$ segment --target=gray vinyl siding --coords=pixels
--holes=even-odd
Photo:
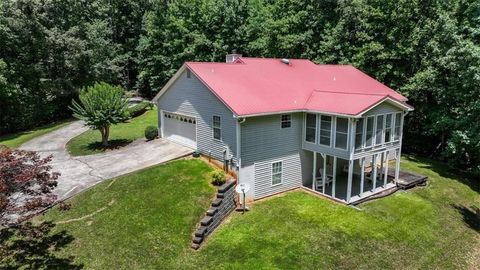
[[[195,117],[197,122],[197,150],[206,155],[211,154],[214,159],[223,160],[223,151],[227,145],[236,163],[236,121],[231,110],[221,101],[192,73],[190,78],[187,78],[187,71],[184,71],[171,87],[160,97],[157,104],[159,110],[163,110]],[[212,119],[214,115],[221,116],[221,123],[222,141],[213,139]],[[160,117],[159,119],[159,128],[160,126]]]
[[[247,118],[245,122],[241,124],[241,145],[242,167],[255,165],[254,188],[254,200],[280,192],[302,186],[302,159],[303,151],[301,148],[301,140],[303,124],[302,119],[302,113],[293,113],[291,119],[291,128],[281,128],[281,114],[276,115],[252,117]],[[283,161],[283,181],[281,185],[272,186],[271,177],[271,163],[277,161]]]
[[[383,102],[365,113],[364,115],[366,116],[370,116],[380,114],[393,113],[402,111],[401,109],[387,102]]]
[[[255,182],[254,199],[257,199],[288,190],[302,186],[301,161],[300,156],[298,152],[293,152],[282,156],[261,162],[255,163]],[[272,163],[282,161],[282,182],[277,185],[272,185]]]

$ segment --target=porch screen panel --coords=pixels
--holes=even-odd
[[[401,113],[396,113],[395,116],[395,122],[394,135],[394,139],[395,141],[399,140],[401,131]]]
[[[392,131],[392,121],[393,119],[392,114],[387,114],[386,117],[385,134],[385,142],[389,142],[391,141]]]
[[[376,138],[375,140],[376,144],[381,144],[383,143],[384,127],[384,116],[382,115],[378,115],[377,117],[376,134]]]
[[[322,145],[330,146],[331,144],[331,133],[332,125],[331,116],[326,116],[322,115],[321,117],[320,126],[320,138],[319,143]]]
[[[364,123],[364,119],[362,118],[358,120],[356,127],[355,145],[355,149],[361,149],[363,145],[363,135]]]
[[[366,130],[366,134],[365,147],[371,147],[373,144],[373,137],[374,121],[374,117],[368,117],[367,120]]]
[[[307,114],[306,119],[306,129],[305,140],[308,142],[316,143],[315,137],[316,133],[316,115],[314,114]]]
[[[348,119],[346,118],[337,117],[336,126],[336,135],[335,146],[336,148],[347,149],[348,133]]]

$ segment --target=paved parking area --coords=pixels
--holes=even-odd
[[[192,149],[169,141],[164,139],[159,139],[148,142],[141,142],[126,146],[120,149],[93,155],[77,157],[73,157],[69,155],[66,149],[66,143],[71,139],[87,130],[79,120],[69,125],[28,142],[21,146],[19,149],[37,151],[43,156],[53,155],[52,164],[53,170],[62,173],[58,180],[58,185],[54,191],[59,199],[64,199],[76,194],[104,180],[112,178],[128,173],[187,155],[193,152]]]

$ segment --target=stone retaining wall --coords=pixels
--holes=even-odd
[[[199,223],[195,232],[193,236],[191,248],[197,250],[204,241],[208,235],[210,235],[221,222],[226,217],[236,208],[235,195],[235,180],[228,180],[226,183],[219,187],[217,191],[216,198],[212,201],[211,206],[207,211],[205,216]]]

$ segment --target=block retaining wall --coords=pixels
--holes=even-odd
[[[235,180],[229,180],[217,189],[216,198],[212,201],[211,206],[207,211],[205,216],[200,222],[197,226],[197,228],[193,236],[192,243],[191,247],[195,250],[199,248],[206,238],[209,235],[217,228],[224,218],[225,218],[236,208],[236,204],[235,197],[236,199],[235,186]]]

